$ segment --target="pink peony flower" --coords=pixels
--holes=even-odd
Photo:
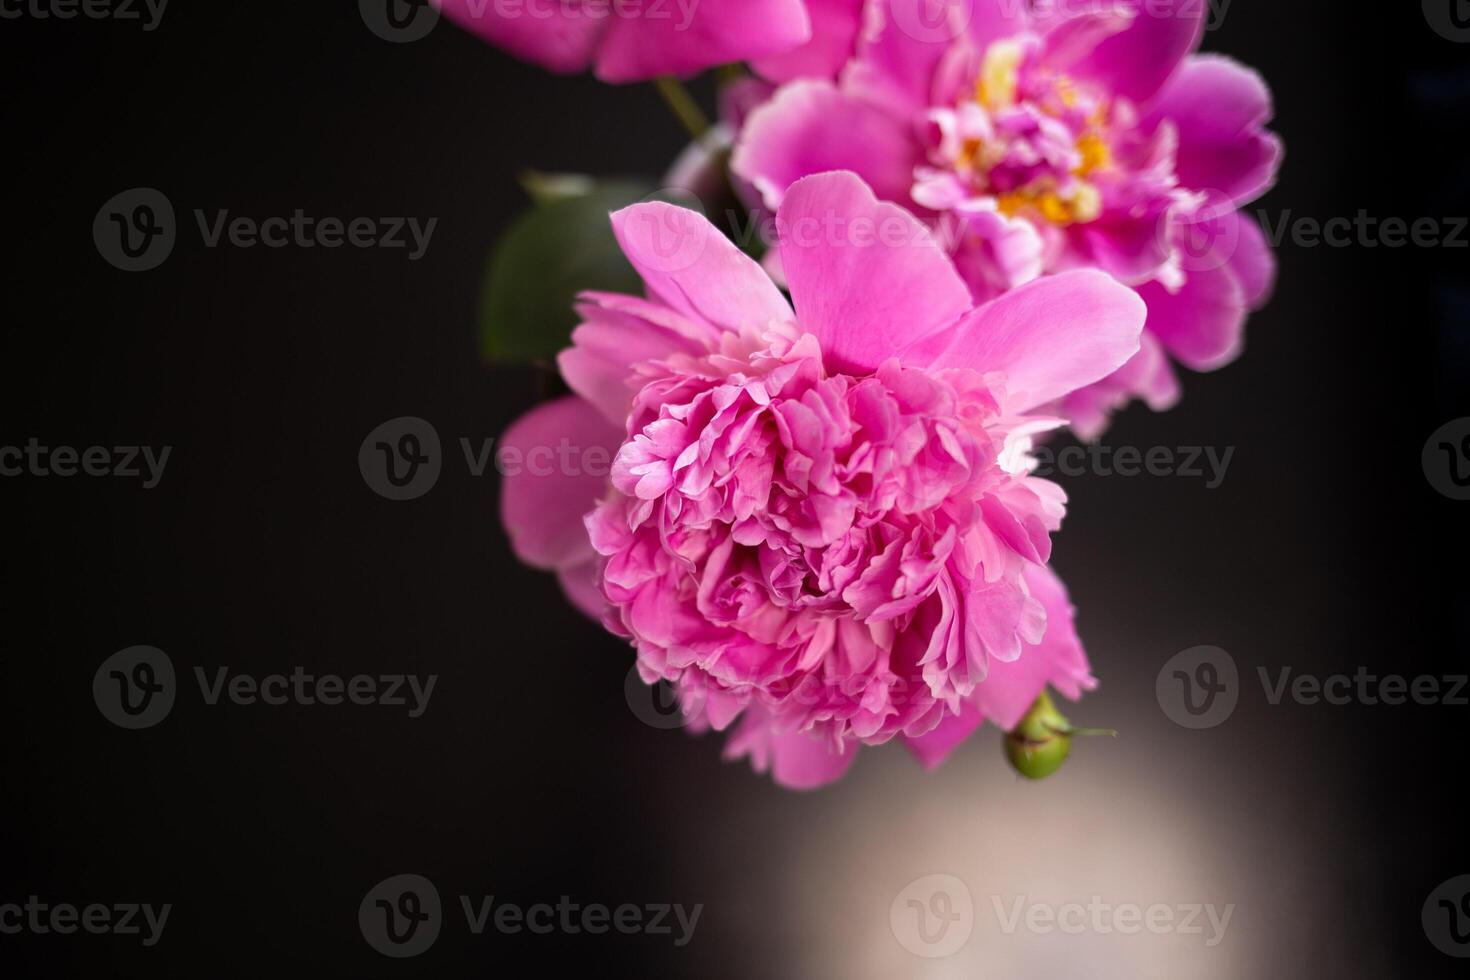
[[[719,64],[783,54],[810,41],[813,27],[803,0],[526,0],[433,0],[447,17],[510,54],[555,72],[574,73],[592,68],[599,79],[608,82],[632,82],[664,75],[688,75]]]
[[[516,553],[532,565],[556,571],[574,603],[632,642],[644,681],[672,681],[693,728],[731,729],[726,756],[747,757],[786,787],[811,788],[841,776],[861,745],[902,738],[927,765],[935,765],[985,718],[1010,729],[1048,683],[1073,698],[1095,683],[1074,631],[1065,590],[1048,568],[1050,540],[1066,509],[1062,489],[1028,473],[1031,436],[1063,423],[1034,410],[1114,371],[1136,353],[1145,310],[1136,294],[1095,270],[1070,272],[1022,286],[978,308],[941,247],[910,213],[877,197],[852,173],[829,173],[796,181],[778,211],[779,251],[793,301],[699,214],[661,203],[638,204],[612,216],[617,239],[646,284],[647,298],[586,293],[578,327],[558,366],[575,395],[540,406],[517,422],[502,441],[503,518]],[[567,447],[594,448],[611,466],[504,466],[505,460],[578,459]]]
[[[844,15],[856,36],[847,62],[813,57],[768,77],[791,79],[751,115],[737,141],[731,168],[774,209],[797,178],[832,169],[855,170],[884,198],[906,205],[943,232],[977,301],[1045,275],[1076,268],[1099,268],[1140,293],[1149,307],[1147,329],[1136,357],[1111,377],[1070,395],[1058,409],[1085,439],[1100,433],[1110,412],[1135,396],[1159,410],[1174,404],[1180,391],[1169,358],[1200,372],[1217,368],[1239,356],[1246,313],[1264,303],[1274,278],[1274,261],[1259,229],[1236,211],[1272,185],[1282,152],[1280,140],[1262,128],[1272,115],[1270,93],[1259,75],[1227,58],[1196,54],[1206,5],[1192,0],[1102,0],[1064,4],[1003,0],[836,0],[829,16]]]

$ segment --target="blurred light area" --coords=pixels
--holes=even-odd
[[[1123,737],[1078,739],[1064,769],[1047,780],[1031,783],[1014,774],[1002,757],[999,732],[987,726],[929,775],[898,744],[865,750],[844,783],[812,794],[765,794],[761,804],[707,817],[708,838],[729,844],[710,857],[727,907],[710,909],[709,924],[745,947],[762,937],[747,966],[765,975],[852,980],[961,980],[1040,978],[1237,980],[1241,978],[1322,975],[1390,975],[1382,928],[1342,918],[1350,895],[1372,895],[1375,843],[1356,824],[1351,759],[1333,759],[1334,725],[1321,717],[1263,704],[1258,689],[1216,730],[1189,732],[1168,721],[1152,698],[1154,664],[1119,664],[1117,684],[1064,709],[1076,725],[1118,724]],[[946,958],[925,959],[904,948],[889,921],[893,900],[916,879],[944,873],[964,881],[973,903],[973,932],[963,947]],[[1025,907],[1087,905],[1095,898],[1111,907],[1166,905],[1179,925],[1191,906],[1235,907],[1217,945],[1205,945],[1215,930],[1203,910],[1193,921],[1197,934],[1101,933],[1091,927],[1077,934],[1027,931]],[[781,881],[751,881],[754,861],[785,870]],[[1022,918],[1012,932],[1004,928],[1023,897]]]

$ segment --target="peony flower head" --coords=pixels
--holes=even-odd
[[[726,63],[785,54],[812,40],[812,23],[802,0],[523,0],[433,0],[447,17],[508,53],[552,71],[571,74],[592,68],[600,80],[617,83],[644,80],[663,75],[686,75]]]
[[[1139,291],[1149,306],[1148,328],[1136,357],[1111,377],[1071,395],[1060,410],[1085,438],[1101,432],[1110,411],[1135,396],[1162,410],[1180,394],[1170,358],[1196,370],[1213,370],[1239,355],[1246,313],[1265,302],[1275,265],[1258,228],[1236,211],[1271,185],[1281,157],[1281,142],[1263,128],[1272,113],[1269,91],[1259,75],[1226,58],[1193,54],[1202,34],[1205,5],[1191,0],[1106,0],[1064,4],[1016,0],[853,0],[835,6],[853,30],[846,61],[812,59],[776,77],[788,81],[747,120],[736,146],[731,168],[774,209],[796,179],[836,167],[860,173],[882,197],[907,206],[942,231],[976,299],[987,298],[1043,275],[1078,268],[1097,268]]]
[[[1095,270],[1076,271],[1033,282],[979,306],[928,229],[903,208],[879,201],[858,177],[845,171],[798,180],[777,212],[778,251],[791,302],[760,267],[694,212],[659,203],[636,205],[612,216],[617,239],[646,284],[647,297],[585,294],[578,327],[558,366],[576,396],[542,406],[516,424],[503,443],[518,454],[563,441],[604,447],[612,461],[607,475],[552,473],[507,477],[502,501],[505,524],[522,559],[557,571],[575,602],[633,644],[643,680],[672,682],[694,728],[732,729],[726,754],[747,757],[786,786],[814,787],[842,775],[861,745],[901,738],[928,764],[935,764],[986,717],[1009,729],[1049,683],[1073,698],[1094,683],[1072,625],[1065,591],[1046,566],[1066,502],[1060,487],[1030,475],[1030,438],[1063,422],[1036,410],[1111,373],[1136,353],[1145,310],[1136,294]]]

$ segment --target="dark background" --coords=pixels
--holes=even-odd
[[[1419,465],[1423,442],[1444,421],[1470,414],[1470,251],[1281,246],[1278,294],[1251,322],[1246,357],[1217,375],[1188,377],[1182,406],[1163,416],[1132,408],[1106,438],[1111,445],[1237,447],[1225,484],[1150,478],[1069,478],[1073,508],[1055,549],[1103,688],[1070,713],[1081,724],[1116,724],[1124,738],[1084,746],[1053,781],[1024,786],[1007,772],[988,730],[927,778],[896,747],[866,752],[846,781],[816,794],[792,794],[719,759],[719,742],[642,725],[622,696],[630,652],[565,606],[554,581],[515,562],[497,520],[497,480],[467,473],[457,443],[496,436],[539,395],[533,371],[486,367],[476,354],[475,315],[485,254],[524,203],[514,179],[524,168],[657,175],[684,141],[650,86],[618,88],[536,72],[442,23],[426,40],[394,46],[367,31],[354,4],[176,4],[153,32],[114,21],[0,20],[4,270],[0,444],[173,446],[163,482],[22,476],[0,480],[4,553],[0,901],[174,903],[161,943],[143,950],[136,937],[0,935],[0,974],[8,976],[493,976],[508,968],[674,977],[854,977],[880,961],[863,943],[887,943],[904,975],[957,976],[899,951],[886,927],[888,902],[912,878],[942,870],[966,878],[987,910],[986,870],[965,847],[1001,847],[1024,871],[1030,858],[1077,880],[1056,899],[1239,903],[1226,943],[1169,961],[1174,976],[1450,976],[1456,965],[1425,940],[1419,908],[1440,881],[1470,871],[1464,816],[1466,707],[1267,705],[1254,678],[1257,666],[1312,672],[1466,673],[1466,507],[1432,491]],[[1463,215],[1470,211],[1470,49],[1431,32],[1419,7],[1237,0],[1204,45],[1260,68],[1273,87],[1288,158],[1279,185],[1257,207],[1294,217]],[[240,671],[439,674],[430,709],[204,706],[191,682],[194,666]],[[691,945],[656,936],[469,936],[456,909],[460,893],[513,902],[704,903]],[[426,257],[411,263],[400,249],[203,248],[192,209],[252,215],[439,217]],[[1235,717],[1205,733],[1172,726],[1153,701],[1154,674],[1176,651],[1207,642],[1230,651],[1249,680]],[[357,931],[358,901],[381,878],[411,871],[436,882],[450,918],[433,950],[411,961],[379,957]],[[178,705],[156,729],[123,732],[98,714],[90,682],[103,658],[134,643],[161,647],[184,677]],[[372,494],[357,471],[358,444],[379,422],[407,414],[431,420],[446,444],[445,472],[427,497],[397,504]],[[104,200],[136,185],[159,188],[179,211],[180,243],[160,269],[127,275],[101,260],[89,229]],[[1078,960],[1012,958],[997,976],[1162,976],[1144,936]],[[1098,870],[1132,854],[1187,868],[1185,891],[1156,894]],[[1053,828],[1044,845],[1022,844],[1028,827]]]

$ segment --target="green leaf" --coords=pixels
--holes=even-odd
[[[599,184],[584,194],[551,198],[517,220],[503,236],[490,256],[481,302],[481,352],[488,360],[504,364],[548,359],[567,346],[577,318],[572,306],[576,296],[586,289],[641,294],[641,281],[617,246],[608,217],[611,212],[651,196],[654,186],[630,180]]]

